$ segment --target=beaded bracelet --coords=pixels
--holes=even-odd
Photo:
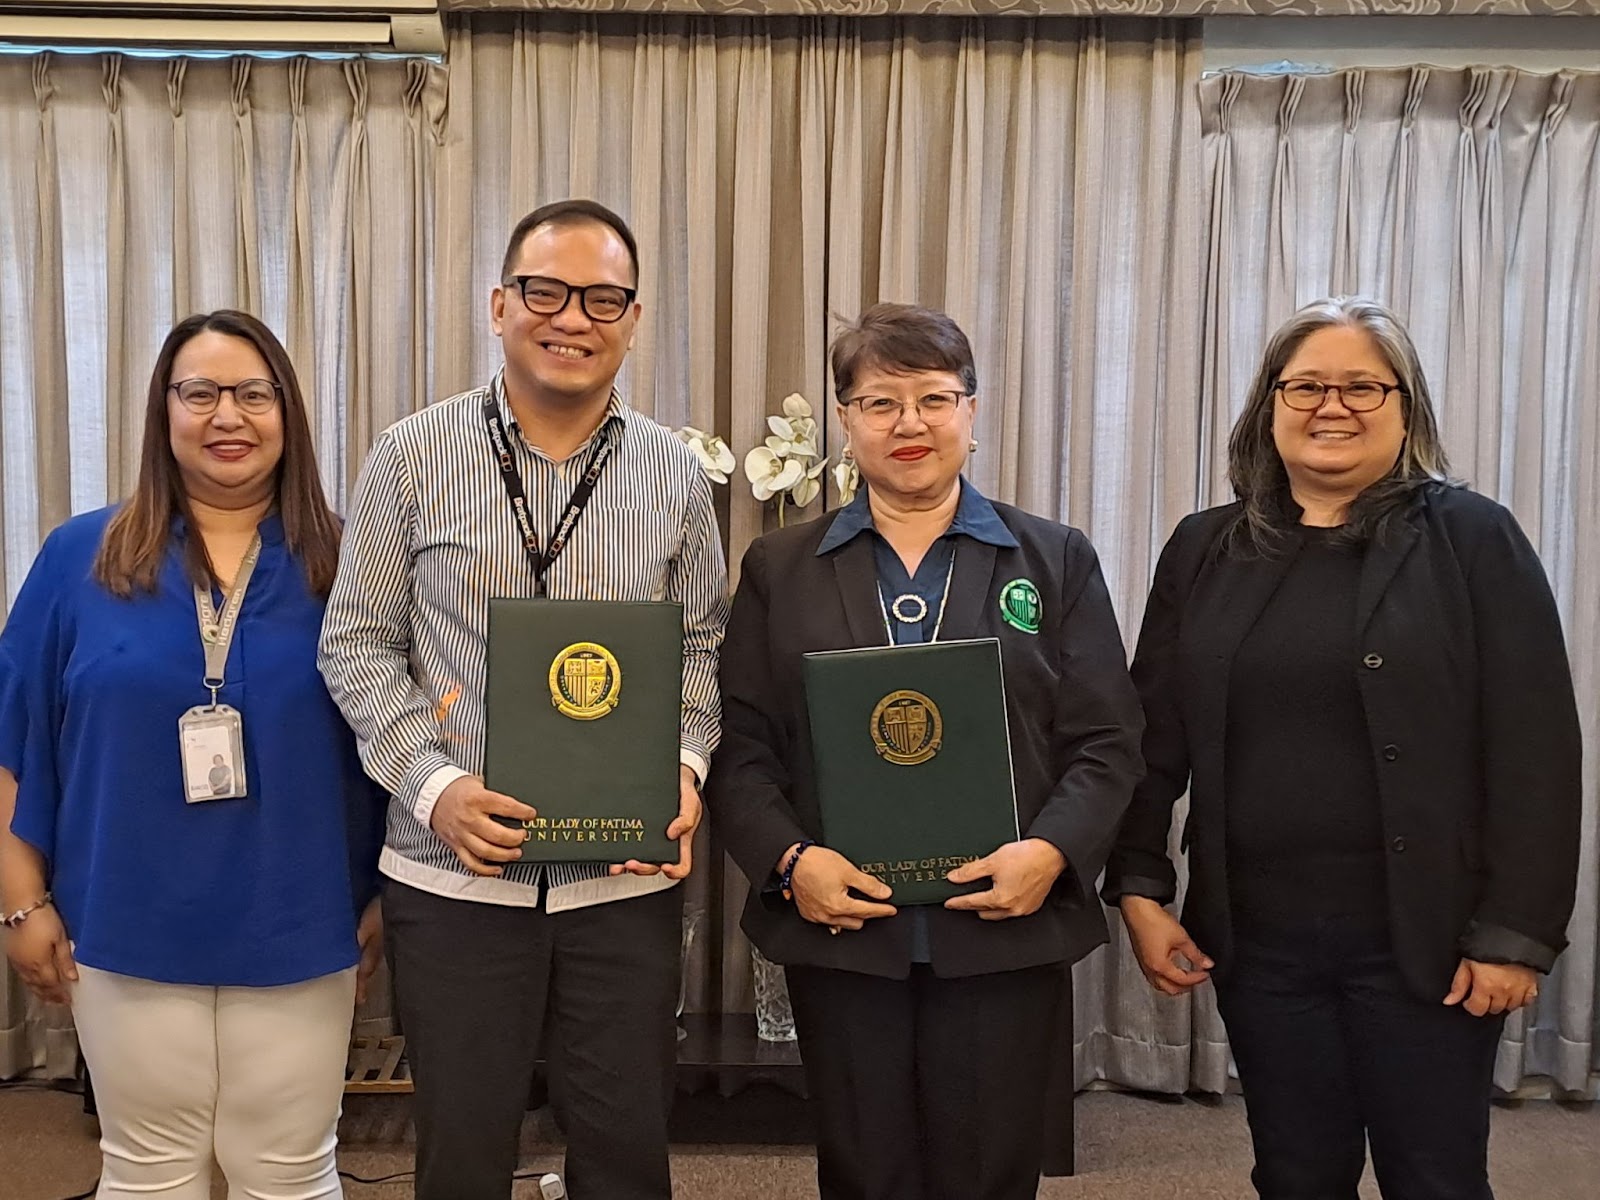
[[[788,859],[782,871],[779,882],[779,889],[784,899],[788,901],[793,901],[792,879],[794,871],[801,855],[809,848],[816,844],[814,840],[802,840],[796,847]]]
[[[0,925],[8,929],[14,929],[21,925],[28,916],[53,902],[52,894],[47,890],[42,897],[31,904],[18,910],[11,914],[0,919]]]

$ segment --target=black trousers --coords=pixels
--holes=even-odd
[[[388,955],[415,1088],[418,1200],[509,1200],[520,1132],[541,1040],[549,1054],[553,1101],[567,1140],[565,1182],[572,1200],[671,1200],[666,1130],[676,1052],[675,1010],[680,978],[681,888],[561,913],[455,900],[386,881],[383,901]]]
[[[1063,965],[943,980],[924,965],[913,966],[909,979],[894,980],[817,967],[788,967],[789,990],[818,1127],[818,1178],[821,1200],[1032,1200],[1037,1195],[1054,1023],[1065,975]]]
[[[1418,998],[1399,976],[1382,916],[1376,914],[1360,918],[1327,918],[1289,927],[1246,924],[1236,930],[1235,959],[1216,989],[1246,1102],[1256,1161],[1252,1179],[1262,1200],[1355,1200],[1370,1141],[1375,1175],[1385,1200],[1493,1200],[1486,1167],[1491,1078],[1503,1017],[1476,1018],[1460,1008]]]

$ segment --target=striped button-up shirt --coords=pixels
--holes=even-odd
[[[396,423],[376,440],[358,480],[321,639],[319,663],[331,693],[357,735],[367,772],[393,794],[380,870],[393,879],[438,894],[505,905],[536,905],[541,872],[548,872],[548,909],[574,908],[671,886],[665,875],[608,877],[604,865],[507,863],[503,877],[472,876],[429,825],[433,807],[444,788],[464,775],[482,776],[484,756],[488,601],[492,597],[532,597],[536,581],[513,516],[483,414],[484,402],[493,396],[508,430],[536,530],[547,540],[589,460],[593,437],[560,464],[526,443],[505,399],[502,371],[488,385],[441,402]],[[663,426],[627,407],[615,394],[595,436],[613,436],[616,445],[569,543],[545,576],[545,594],[554,599],[679,602],[685,614],[681,759],[703,780],[719,736],[718,653],[727,618],[726,574],[709,483],[692,452]]]

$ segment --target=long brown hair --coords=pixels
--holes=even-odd
[[[286,544],[304,569],[310,590],[325,597],[331,588],[337,563],[340,527],[322,489],[303,395],[287,352],[272,331],[251,314],[227,309],[187,317],[171,330],[158,353],[149,384],[140,466],[133,495],[108,524],[94,567],[95,578],[114,594],[127,599],[137,592],[153,592],[172,536],[173,518],[180,517],[192,528],[193,515],[172,450],[167,394],[175,358],[187,341],[208,330],[246,340],[262,355],[281,390],[283,451],[276,473],[276,507],[282,519]],[[197,586],[209,586],[217,576],[201,537],[187,535],[182,542],[187,575]]]
[[[1228,475],[1244,511],[1227,532],[1225,544],[1232,548],[1241,539],[1256,553],[1270,554],[1279,548],[1292,522],[1284,512],[1289,480],[1273,436],[1274,391],[1284,368],[1310,334],[1335,325],[1361,329],[1371,337],[1398,380],[1404,438],[1398,457],[1384,477],[1365,489],[1351,505],[1338,539],[1355,543],[1381,536],[1391,519],[1407,505],[1419,489],[1433,482],[1453,483],[1420,358],[1412,340],[1397,316],[1383,305],[1362,297],[1333,297],[1304,306],[1275,331],[1269,341],[1228,444]]]

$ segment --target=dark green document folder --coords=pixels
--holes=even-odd
[[[489,600],[485,781],[488,788],[515,797],[538,810],[538,818],[527,826],[522,858],[536,861],[677,862],[678,848],[665,831],[678,812],[682,675],[682,608],[677,604],[508,599]],[[520,829],[523,823],[497,818]]]
[[[943,877],[957,865],[985,855],[1019,837],[999,642],[994,638],[805,654],[804,673],[824,843],[890,885],[895,905],[940,903],[961,892],[988,890],[988,880],[957,887]]]

